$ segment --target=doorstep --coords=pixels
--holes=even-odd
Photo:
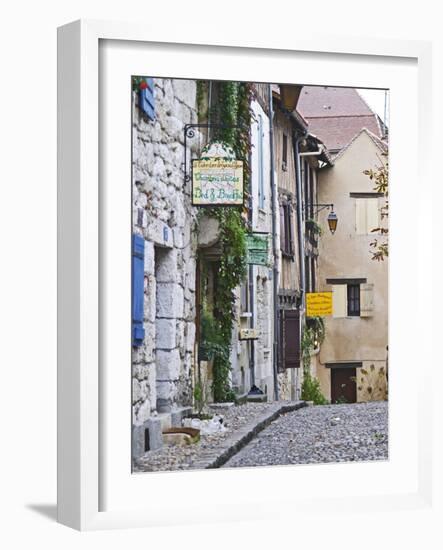
[[[267,394],[247,394],[246,396],[246,400],[247,402],[258,403],[265,403],[268,401],[267,396]]]

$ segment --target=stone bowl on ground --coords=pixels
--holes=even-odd
[[[200,430],[194,428],[188,427],[172,427],[167,429],[162,432],[163,438],[163,443],[166,445],[188,445],[196,443],[200,440]]]

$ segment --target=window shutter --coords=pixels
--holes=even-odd
[[[333,285],[333,317],[338,318],[347,316],[347,285],[343,284]]]
[[[370,317],[373,315],[374,307],[374,284],[370,283],[371,284],[360,284],[360,317]]]
[[[360,235],[367,234],[367,226],[366,207],[366,203],[365,199],[355,199],[356,211],[356,233]]]
[[[145,78],[148,85],[146,89],[141,89],[139,93],[139,106],[143,113],[151,120],[155,120],[155,110],[154,87],[154,83],[153,78]]]
[[[300,316],[298,310],[282,310],[283,318],[283,363],[285,369],[294,368],[300,368]]]
[[[141,346],[143,342],[144,336],[143,319],[144,321],[144,239],[139,235],[133,234],[132,267],[132,341],[134,346]]]
[[[286,250],[286,234],[285,217],[284,206],[280,204],[280,248],[284,253]]]
[[[366,199],[366,203],[367,211],[366,213],[367,217],[367,234],[371,233],[373,229],[377,229],[380,225],[379,218],[379,213],[378,198],[372,198],[370,199]]]
[[[278,311],[278,329],[279,327],[278,336],[278,343],[277,358],[278,372],[284,372],[285,368],[284,363],[284,345],[283,347],[284,339],[284,310],[280,309]]]
[[[356,234],[365,235],[371,234],[372,230],[378,228],[380,224],[378,198],[356,198]]]
[[[292,212],[292,208],[291,204],[288,204],[287,211],[288,220],[287,221],[288,225],[289,241],[289,254],[294,255],[295,250],[293,232],[294,234],[292,221],[293,217]]]

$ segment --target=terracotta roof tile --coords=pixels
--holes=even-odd
[[[380,129],[374,114],[370,116],[344,117],[312,118],[308,119],[310,131],[321,139],[330,151],[337,151],[346,146],[349,142],[362,128],[366,128],[378,137],[381,137]]]
[[[305,118],[322,117],[353,116],[369,116],[374,114],[363,99],[354,88],[340,88],[320,86],[304,86],[301,92],[297,107]]]
[[[296,109],[308,120],[310,131],[321,139],[331,152],[340,150],[344,147],[360,132],[362,128],[366,128],[378,138],[383,137],[377,115],[371,111],[367,104],[354,88],[339,88],[319,86],[305,86],[302,90],[298,104]]]

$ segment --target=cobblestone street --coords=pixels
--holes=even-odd
[[[233,467],[275,465],[317,463],[357,461],[386,460],[388,456],[388,402],[371,402],[370,403],[348,404],[307,407],[281,416],[260,433],[245,447],[228,461],[223,467]]]
[[[134,471],[138,472],[155,471],[197,469],[208,467],[214,458],[221,455],[234,444],[237,437],[250,432],[264,418],[271,414],[283,404],[270,403],[258,404],[249,403],[239,406],[232,407],[222,412],[224,431],[208,435],[202,435],[199,443],[183,446],[165,446],[161,449],[148,452],[136,462]]]
[[[276,412],[284,403],[250,404],[230,408],[222,413],[225,427],[224,431],[210,435],[203,435],[198,443],[184,446],[164,446],[161,450],[148,452],[138,460],[134,470],[138,472],[211,468],[218,467],[238,467],[356,461],[384,460],[388,459],[388,402],[370,402],[366,403],[304,407],[283,414]],[[281,414],[277,419],[269,423],[272,414]],[[249,433],[250,443],[240,442]],[[259,423],[270,424],[260,431]]]

